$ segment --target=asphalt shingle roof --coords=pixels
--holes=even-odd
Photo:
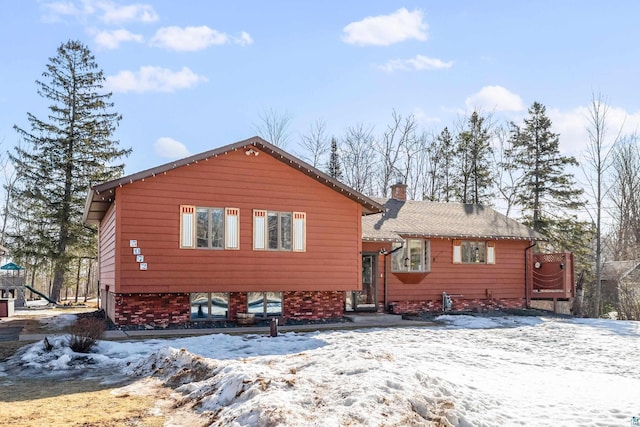
[[[443,203],[423,201],[404,201],[393,199],[372,198],[386,207],[386,212],[362,217],[363,240],[400,240],[404,237],[418,236],[427,237],[475,238],[525,240],[546,241],[547,238],[524,225],[506,216],[487,206],[457,203]]]

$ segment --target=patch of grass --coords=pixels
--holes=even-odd
[[[164,416],[152,413],[156,396],[145,396],[128,394],[123,398],[113,391],[115,387],[101,384],[96,380],[76,380],[64,381],[60,380],[20,378],[13,381],[4,376],[0,381],[0,427],[24,427],[37,425],[54,427],[73,426],[99,426],[104,427],[130,425],[157,427],[163,426],[166,420]]]
[[[8,341],[0,343],[0,362],[4,361],[11,356],[22,347],[26,345],[31,344],[30,342],[20,341]]]

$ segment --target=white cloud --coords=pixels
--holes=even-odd
[[[525,109],[525,106],[520,96],[511,92],[502,86],[485,86],[477,93],[472,95],[465,100],[465,105],[470,109],[478,108],[483,110],[494,111],[521,111]]]
[[[83,14],[82,10],[78,8],[75,4],[69,1],[59,1],[57,2],[53,2],[43,3],[43,7],[49,11],[53,15],[74,16],[78,16]]]
[[[589,140],[588,133],[588,128],[592,127],[589,120],[590,114],[590,106],[583,106],[567,111],[561,111],[557,109],[548,109],[547,113],[552,122],[552,131],[556,133],[560,134],[560,147],[562,151],[580,157],[587,148]],[[622,108],[609,106],[605,119],[605,139],[604,143],[605,147],[610,147],[619,133],[623,136],[638,132],[640,124],[640,112],[630,113]]]
[[[108,24],[117,24],[127,22],[142,22],[146,23],[150,22],[154,22],[158,20],[158,16],[157,14],[151,5],[143,4],[119,5],[111,1],[105,0],[100,0],[95,2],[95,6],[104,12],[101,17],[102,21]]]
[[[432,58],[422,55],[416,55],[416,57],[404,60],[402,59],[396,59],[388,61],[387,63],[378,67],[384,71],[391,72],[401,70],[419,70],[417,71],[428,70],[445,69],[453,67],[453,62],[451,61],[446,62],[436,58]]]
[[[406,8],[402,8],[389,15],[369,16],[360,21],[353,22],[344,27],[342,40],[347,43],[363,46],[368,45],[385,46],[411,39],[423,41],[427,40],[427,24],[423,22],[423,12],[417,9],[410,13]]]
[[[173,92],[180,89],[187,89],[195,86],[199,83],[208,81],[205,76],[197,75],[187,67],[183,67],[180,71],[175,71],[161,67],[147,66],[142,66],[138,72],[128,71],[123,71],[113,76],[106,77],[106,87],[113,92],[135,92],[139,93],[146,92]]]
[[[96,44],[100,47],[108,49],[117,49],[122,42],[134,41],[140,43],[144,41],[143,37],[140,35],[132,33],[127,30],[123,29],[117,29],[119,30],[107,31],[101,31],[96,33],[94,37]]]
[[[240,36],[235,38],[235,42],[240,45],[244,46],[252,44],[254,42],[252,38],[248,33],[243,31],[244,32],[241,32]]]
[[[196,51],[205,49],[213,45],[220,45],[230,43],[234,43],[242,45],[248,45],[254,42],[248,33],[242,32],[239,37],[233,37],[225,33],[220,32],[207,26],[189,27],[183,27],[172,26],[160,28],[150,42],[154,46],[161,47],[176,51]]]
[[[154,150],[155,154],[161,157],[166,158],[173,159],[177,159],[186,157],[190,155],[189,151],[184,144],[180,142],[169,137],[160,137],[154,144]]]
[[[121,5],[109,0],[83,0],[79,2],[75,1],[55,1],[43,3],[43,7],[49,12],[44,16],[46,20],[54,22],[61,20],[64,17],[70,17],[83,20],[91,16],[95,16],[103,22],[107,24],[119,24],[127,22],[153,22],[158,20],[158,16],[151,5],[138,3],[129,5]]]
[[[78,19],[82,19],[93,12],[92,10],[88,10],[77,6],[72,1],[56,1],[52,2],[46,2],[41,5],[46,11],[42,18],[47,22],[58,22],[64,17],[70,17]]]
[[[441,119],[438,117],[429,116],[422,108],[415,107],[413,111],[413,115],[416,121],[417,122],[423,124],[429,124],[440,123]]]

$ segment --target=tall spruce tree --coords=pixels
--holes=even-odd
[[[575,211],[585,204],[580,197],[583,191],[575,186],[574,175],[567,171],[568,167],[578,165],[574,157],[561,155],[559,149],[559,135],[551,131],[552,121],[547,117],[545,106],[535,101],[528,111],[529,117],[524,119],[523,128],[513,124],[510,140],[511,148],[512,167],[520,168],[524,174],[520,190],[516,196],[515,205],[521,209],[524,222],[536,231],[541,233],[565,247],[567,236],[561,236],[563,229],[568,231],[567,219],[576,224]]]
[[[340,181],[341,181],[343,177],[341,169],[337,142],[335,138],[331,138],[331,143],[330,156],[328,164],[328,174],[332,177]]]
[[[130,155],[131,149],[121,149],[113,134],[121,118],[118,113],[111,111],[113,104],[110,100],[111,94],[103,91],[104,76],[89,49],[79,41],[68,41],[57,48],[57,55],[50,58],[43,75],[43,80],[36,81],[39,95],[50,101],[48,116],[43,120],[27,112],[30,129],[13,126],[28,146],[16,147],[11,158],[21,178],[16,188],[16,196],[40,208],[34,210],[35,216],[23,216],[20,220],[28,222],[23,227],[32,235],[26,236],[15,236],[17,241],[29,239],[42,249],[36,252],[48,254],[54,266],[53,279],[50,296],[52,300],[59,300],[70,258],[70,250],[86,243],[96,231],[82,225],[82,217],[87,188],[92,184],[112,179],[122,175],[124,168],[121,158]]]
[[[437,148],[439,168],[441,170],[437,173],[437,177],[440,182],[440,195],[438,199],[433,199],[445,202],[449,202],[453,199],[454,185],[454,181],[451,170],[454,162],[455,155],[453,138],[448,128],[446,126],[437,138]]]
[[[454,184],[452,167],[455,159],[455,149],[453,137],[446,126],[439,134],[430,140],[426,138],[421,140],[422,144],[421,149],[419,153],[418,168],[417,172],[418,180],[421,184],[421,195],[423,200],[444,202],[448,202],[454,198]]]
[[[475,110],[466,121],[465,128],[458,133],[456,155],[458,162],[457,186],[456,191],[460,202],[478,204],[489,202],[492,196],[491,189],[493,181],[491,173],[492,151],[490,143],[491,135],[489,126],[485,118]]]

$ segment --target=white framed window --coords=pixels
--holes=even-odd
[[[285,212],[261,210],[255,209],[253,213],[254,222],[253,243],[254,250],[293,251],[302,252],[306,251],[306,213],[302,212]]]
[[[239,249],[239,217],[240,213],[238,208],[200,207],[185,205],[181,205],[180,210],[180,248],[217,249]]]
[[[422,239],[407,239],[402,243],[397,242],[392,244],[392,250],[396,250],[391,256],[392,272],[430,272],[430,241]]]
[[[495,242],[491,241],[471,240],[453,240],[453,263],[472,264],[495,264]]]

